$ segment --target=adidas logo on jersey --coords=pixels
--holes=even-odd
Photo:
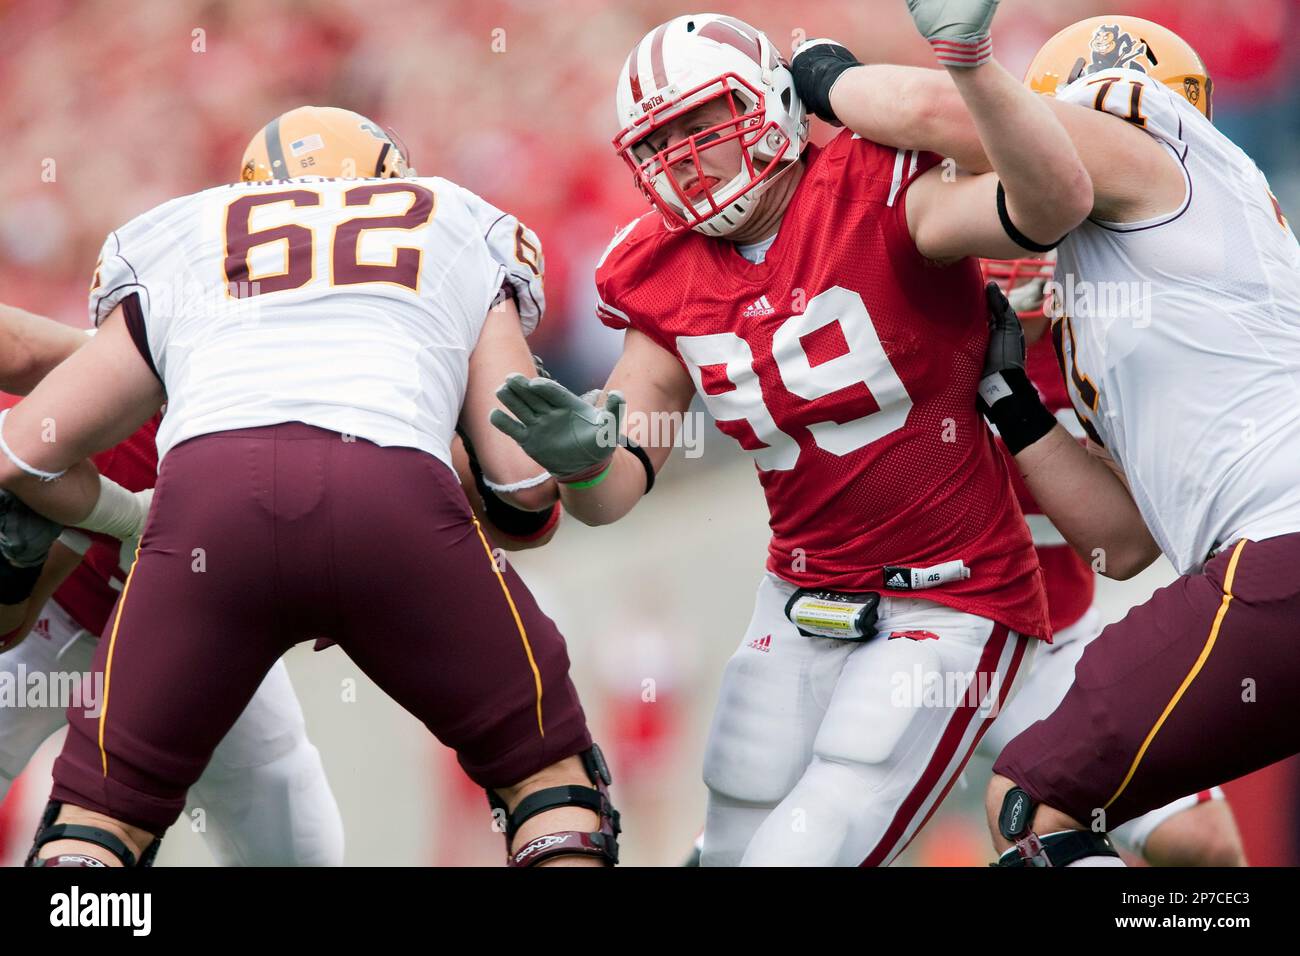
[[[770,634],[761,638],[757,638],[751,641],[747,646],[765,653],[770,652],[771,638]]]
[[[900,571],[896,571],[886,579],[886,587],[898,589],[910,589],[910,579]]]
[[[741,316],[747,318],[756,317],[764,317],[773,315],[776,311],[769,301],[765,294],[748,306],[743,311]]]

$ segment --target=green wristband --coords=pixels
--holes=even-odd
[[[593,487],[601,483],[609,474],[612,468],[612,460],[598,475],[593,478],[585,480],[573,482],[561,482],[565,487],[577,489],[583,489]]]

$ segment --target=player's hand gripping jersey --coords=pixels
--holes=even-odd
[[[970,578],[950,580],[915,595],[996,620],[1026,635],[1049,636],[1041,574],[1001,456],[976,410],[975,396],[987,339],[987,319],[978,268],[973,260],[941,267],[921,257],[910,237],[904,210],[907,186],[939,158],[880,146],[844,131],[824,148],[808,147],[806,171],[764,262],[752,265],[729,243],[691,231],[669,232],[658,213],[647,214],[618,235],[597,270],[598,313],[607,326],[638,329],[681,361],[721,430],[753,454],[770,509],[769,570],[794,584],[852,591],[887,590],[908,575],[884,573],[884,567],[923,568],[961,560],[970,569]]]
[[[91,298],[92,321],[98,324],[120,303],[140,351],[168,390],[168,410],[157,439],[160,459],[180,441],[207,433],[296,421],[370,440],[378,445],[420,448],[450,465],[449,443],[464,399],[468,362],[489,308],[503,295],[514,295],[527,334],[537,325],[544,308],[540,244],[533,232],[472,193],[444,179],[430,177],[376,181],[309,178],[222,186],[164,203],[111,234],[103,249]]]
[[[1179,209],[1146,221],[1124,224],[1089,220],[1071,233],[1059,247],[1056,277],[1064,313],[1054,321],[1053,331],[1075,409],[1089,434],[1122,465],[1137,504],[1155,540],[1181,574],[1199,569],[1208,554],[1241,537],[1260,540],[1300,529],[1300,483],[1296,479],[1300,421],[1300,248],[1263,176],[1253,162],[1184,98],[1138,69],[1117,68],[1086,75],[1056,94],[1063,100],[1110,113],[1135,124],[1158,140],[1181,166],[1187,181],[1186,198]]]

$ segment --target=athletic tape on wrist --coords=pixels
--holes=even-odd
[[[509,493],[529,489],[543,484],[554,476],[549,471],[544,471],[528,479],[505,484],[498,484],[490,480],[484,475],[482,480],[486,487],[497,493]]]
[[[66,469],[57,472],[50,472],[35,468],[27,463],[12,451],[3,437],[3,426],[10,409],[0,410],[0,449],[13,464],[27,474],[44,482],[53,481],[61,477],[66,473]]]

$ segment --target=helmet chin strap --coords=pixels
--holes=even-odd
[[[782,166],[753,190],[725,207],[731,222],[727,223],[720,212],[692,228],[704,234],[736,241],[736,234],[754,222],[754,217],[759,211],[764,197],[771,195],[772,186],[781,182],[791,169],[800,164],[801,157],[797,157]],[[781,208],[774,211],[773,220],[778,223],[794,190],[789,190],[781,202]],[[728,212],[740,203],[745,203],[740,213]],[[766,228],[759,232],[767,232]]]

